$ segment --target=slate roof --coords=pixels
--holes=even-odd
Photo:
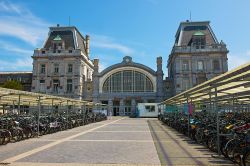
[[[70,27],[50,27],[50,31],[49,32],[48,37],[43,47],[43,48],[48,49],[52,48],[52,42],[54,41],[63,40],[65,44],[65,49],[73,48],[74,49],[81,49],[85,55],[87,55],[86,50],[86,44],[85,39],[81,34],[76,27],[72,26]]]
[[[209,24],[211,23],[209,21],[205,21],[203,22],[181,22],[176,34],[176,38],[175,43],[176,46],[187,46],[190,42],[192,38],[193,35],[205,35],[207,45],[218,44],[218,42]]]

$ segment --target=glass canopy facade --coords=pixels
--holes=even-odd
[[[106,93],[126,92],[143,92],[153,92],[153,85],[151,80],[144,74],[140,72],[132,70],[123,70],[125,71],[121,71],[114,73],[108,77],[105,81],[103,85],[103,92]]]

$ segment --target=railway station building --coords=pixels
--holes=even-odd
[[[210,79],[228,71],[227,55],[228,51],[226,44],[222,41],[218,41],[210,25],[210,21],[194,22],[187,21],[181,22],[177,30],[173,47],[169,55],[167,64],[162,64],[162,57],[156,57],[155,60],[157,68],[154,70],[145,65],[133,61],[132,56],[126,56],[119,62],[108,67],[102,71],[99,71],[99,59],[90,59],[90,37],[87,35],[83,36],[76,27],[72,26],[68,27],[62,27],[58,25],[54,27],[50,27],[48,35],[42,47],[34,50],[33,59],[33,68],[32,72],[28,73],[29,79],[26,84],[25,90],[35,92],[90,101],[107,104],[114,115],[131,115],[135,113],[137,103],[153,103],[160,102]],[[7,75],[0,72],[0,81],[3,83],[5,79],[18,78],[24,74],[16,72],[10,73],[8,71]],[[162,66],[168,66],[168,77],[163,78],[164,75]]]

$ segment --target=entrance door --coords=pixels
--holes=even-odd
[[[115,116],[119,116],[119,107],[113,107],[113,115]]]
[[[125,116],[130,116],[131,114],[131,107],[126,106],[125,109]]]

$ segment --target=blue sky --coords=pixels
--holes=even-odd
[[[0,71],[32,71],[32,61],[31,57],[35,48],[41,48],[48,33],[48,27],[58,24],[65,26],[69,25],[69,17],[70,15],[71,24],[77,27],[83,35],[90,34],[90,48],[91,58],[100,58],[101,69],[113,64],[121,62],[122,58],[127,55],[132,56],[133,60],[146,65],[156,70],[156,56],[163,56],[163,70],[166,75],[167,71],[166,65],[168,56],[174,43],[174,37],[180,22],[189,19],[191,10],[192,21],[211,21],[211,25],[219,41],[222,40],[226,43],[229,50],[228,58],[229,70],[250,61],[250,35],[249,31],[250,23],[250,0],[208,0],[206,1],[196,0],[113,0],[0,0]]]

